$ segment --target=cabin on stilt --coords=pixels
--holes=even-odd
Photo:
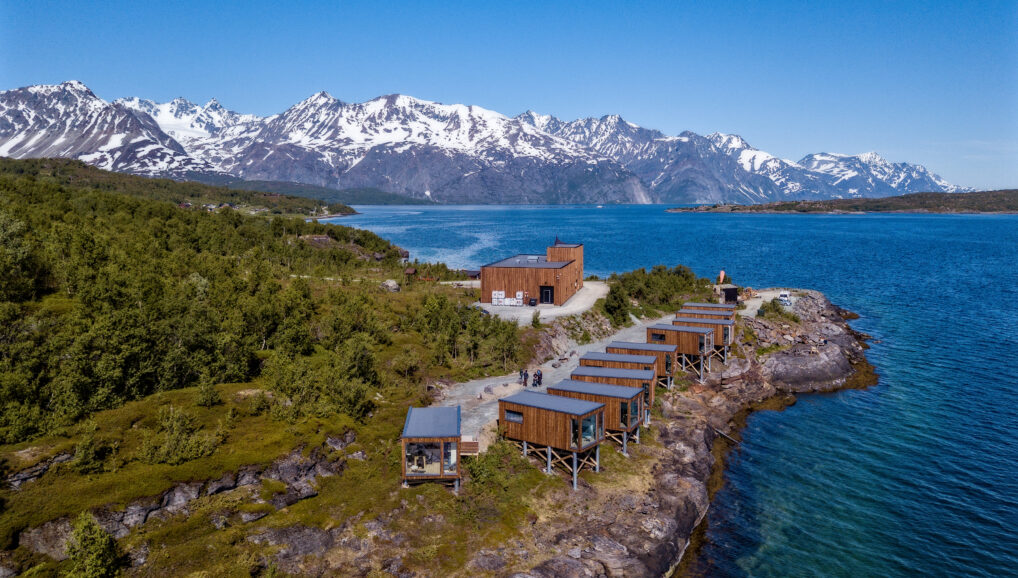
[[[582,381],[643,388],[644,394],[644,423],[650,426],[650,412],[654,404],[657,379],[656,373],[652,370],[632,369],[621,369],[601,367],[579,366],[570,375],[571,380]]]
[[[710,359],[714,351],[714,336],[713,329],[698,327],[688,327],[672,325],[659,324],[648,327],[646,336],[648,343],[673,345],[677,347],[676,358],[676,365],[678,370],[693,372],[698,375],[698,379],[702,382],[704,373],[710,371]]]
[[[682,317],[676,317],[671,323],[676,326],[709,328],[713,330],[714,340],[714,346],[713,355],[718,357],[723,363],[727,363],[729,348],[734,342],[735,322],[727,319],[701,319]]]
[[[660,384],[671,389],[673,376],[679,369],[676,360],[677,346],[664,343],[649,343],[616,341],[609,343],[606,347],[606,352],[612,354],[643,355],[654,355],[657,359],[655,370]]]
[[[401,437],[402,453],[402,474],[404,486],[414,482],[427,481],[437,481],[445,483],[452,483],[458,492],[461,476],[459,454],[461,414],[459,405],[455,407],[437,407],[409,408]]]
[[[691,310],[716,311],[724,311],[730,313],[732,319],[734,320],[736,313],[737,306],[735,304],[725,303],[713,303],[691,302],[685,302],[682,307],[682,309]]]
[[[639,428],[643,414],[643,388],[570,380],[564,380],[547,388],[549,394],[605,404],[605,424],[606,438],[617,442],[622,448],[622,454],[628,456],[628,442],[632,436],[638,444],[640,435]]]
[[[676,314],[677,318],[685,317],[685,318],[708,319],[718,319],[734,321],[735,319],[735,310],[730,311],[718,310],[713,311],[690,309],[681,309]]]
[[[656,370],[657,357],[653,355],[622,354],[602,352],[587,352],[579,358],[579,366],[604,367],[622,369],[633,369]]]
[[[546,462],[546,473],[551,473],[554,466],[563,466],[572,476],[573,489],[577,489],[577,475],[582,468],[587,467],[599,472],[600,462],[600,445],[604,439],[605,415],[605,404],[529,391],[523,391],[499,400],[499,412],[498,427],[504,437],[521,447],[524,456],[535,455]]]

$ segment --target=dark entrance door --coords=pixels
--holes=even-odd
[[[540,286],[540,303],[545,304],[554,304],[554,287],[550,286]]]

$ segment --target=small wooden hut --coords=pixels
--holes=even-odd
[[[676,358],[678,370],[696,372],[702,382],[704,371],[710,371],[710,359],[714,351],[714,334],[712,328],[678,326],[674,325],[657,324],[647,328],[647,339],[649,343],[674,345],[677,349]]]
[[[429,481],[451,482],[458,492],[461,477],[459,454],[461,414],[460,407],[431,407],[417,408],[411,407],[408,411],[403,431],[400,437],[402,448],[402,474],[404,486],[412,482]]]
[[[644,423],[650,426],[650,412],[654,404],[657,379],[656,373],[652,370],[632,369],[621,369],[601,367],[579,366],[571,374],[570,378],[574,380],[642,388],[644,392]]]
[[[685,317],[676,317],[671,323],[676,326],[695,327],[711,328],[714,332],[714,349],[713,354],[721,359],[723,363],[727,363],[727,357],[729,348],[734,342],[735,322],[727,319],[700,319]]]
[[[722,310],[714,310],[710,311],[706,310],[688,309],[680,309],[676,314],[677,319],[679,317],[703,319],[721,319],[733,321],[735,320],[735,310],[728,311]]]
[[[735,304],[725,303],[714,303],[692,302],[684,302],[682,309],[693,310],[720,311],[729,311],[734,319],[737,306]]]
[[[656,370],[657,362],[657,357],[653,355],[639,354],[624,354],[601,352],[587,352],[579,358],[579,366],[604,367],[623,369],[631,369]]]
[[[523,391],[499,400],[499,413],[498,426],[505,438],[519,445],[522,449],[524,456],[534,454],[546,460],[546,472],[550,474],[554,465],[564,466],[572,476],[573,490],[577,488],[577,473],[584,467],[590,467],[599,472],[599,447],[604,438],[605,416],[605,404],[529,391]]]
[[[606,437],[620,444],[624,455],[628,456],[628,439],[635,434],[635,440],[639,444],[639,427],[644,413],[643,406],[643,390],[640,388],[571,380],[564,380],[547,388],[549,394],[605,404],[605,423]]]
[[[672,376],[679,370],[676,362],[677,346],[665,343],[649,343],[616,341],[608,344],[606,348],[606,353],[640,355],[654,355],[657,359],[655,371],[661,384],[670,388],[672,384]]]

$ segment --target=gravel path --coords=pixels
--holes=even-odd
[[[604,281],[584,281],[584,286],[564,304],[560,306],[546,305],[518,307],[496,306],[488,304],[478,304],[484,309],[493,315],[497,315],[503,319],[516,321],[519,326],[529,325],[532,321],[532,317],[535,310],[540,311],[542,321],[548,321],[560,317],[580,314],[590,309],[598,299],[607,296],[609,288]]]
[[[509,375],[497,376],[449,385],[443,389],[443,397],[437,404],[444,406],[462,405],[461,434],[483,442],[480,438],[480,434],[486,426],[496,420],[498,411],[497,400],[522,389],[517,372]],[[570,351],[575,350],[576,354],[567,357],[558,368],[553,367],[553,363],[559,363],[559,359],[553,359],[539,366],[532,366],[527,369],[531,374],[538,367],[543,371],[543,386],[556,383],[567,378],[578,365],[578,357],[590,351],[603,351],[607,344],[613,341],[625,341],[646,342],[646,327],[660,323],[669,323],[675,315],[668,315],[663,317],[650,320],[641,320],[636,324],[626,328],[603,340],[583,345],[573,343]],[[545,391],[546,387],[537,388],[529,387],[533,391]]]

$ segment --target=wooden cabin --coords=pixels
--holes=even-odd
[[[605,423],[606,437],[620,444],[624,455],[628,456],[628,439],[635,434],[635,440],[639,444],[639,427],[644,413],[642,388],[613,385],[572,380],[565,380],[546,388],[549,394],[605,404]]]
[[[735,304],[723,303],[684,302],[682,309],[697,310],[718,311],[716,310],[730,311],[733,316],[734,317],[737,306]]]
[[[650,413],[655,400],[655,391],[657,380],[657,376],[654,370],[630,369],[621,369],[601,367],[579,366],[570,374],[570,379],[580,381],[600,383],[641,388],[644,392],[644,423],[650,425]]]
[[[587,352],[579,358],[579,366],[604,367],[622,369],[631,369],[656,370],[658,358],[653,355],[624,354],[601,352]]]
[[[672,321],[672,325],[710,328],[714,330],[714,345],[716,350],[726,349],[734,343],[735,323],[733,320],[723,319],[701,319],[685,317],[677,317]]]
[[[721,319],[735,321],[735,310],[728,311],[722,310],[714,310],[710,311],[706,310],[686,309],[680,309],[676,314],[677,318],[685,317],[686,318],[709,319]]]
[[[696,372],[702,381],[704,372],[710,370],[710,359],[714,351],[714,334],[711,328],[657,324],[647,328],[647,342],[654,344],[666,344],[676,346],[676,362],[677,370]]]
[[[677,346],[665,343],[649,343],[616,341],[608,344],[606,348],[606,353],[638,355],[654,355],[657,359],[655,370],[659,381],[670,388],[673,375],[678,371],[676,360]]]
[[[455,407],[431,407],[417,408],[411,407],[408,411],[403,431],[400,437],[402,448],[402,474],[404,486],[412,482],[429,481],[452,482],[458,491],[461,477],[459,454],[461,417],[460,406]]]
[[[599,447],[604,438],[605,416],[605,404],[601,403],[530,391],[522,391],[499,400],[499,430],[505,438],[521,446],[524,456],[535,455],[545,460],[547,474],[551,472],[554,465],[562,465],[572,474],[573,489],[576,489],[578,471],[586,466],[599,471]]]
[[[480,275],[481,285],[480,302],[498,305],[527,305],[533,299],[539,304],[563,305],[578,291],[583,287],[583,245],[564,243],[556,239],[555,244],[549,247],[544,255],[536,254],[521,254],[482,266]]]

